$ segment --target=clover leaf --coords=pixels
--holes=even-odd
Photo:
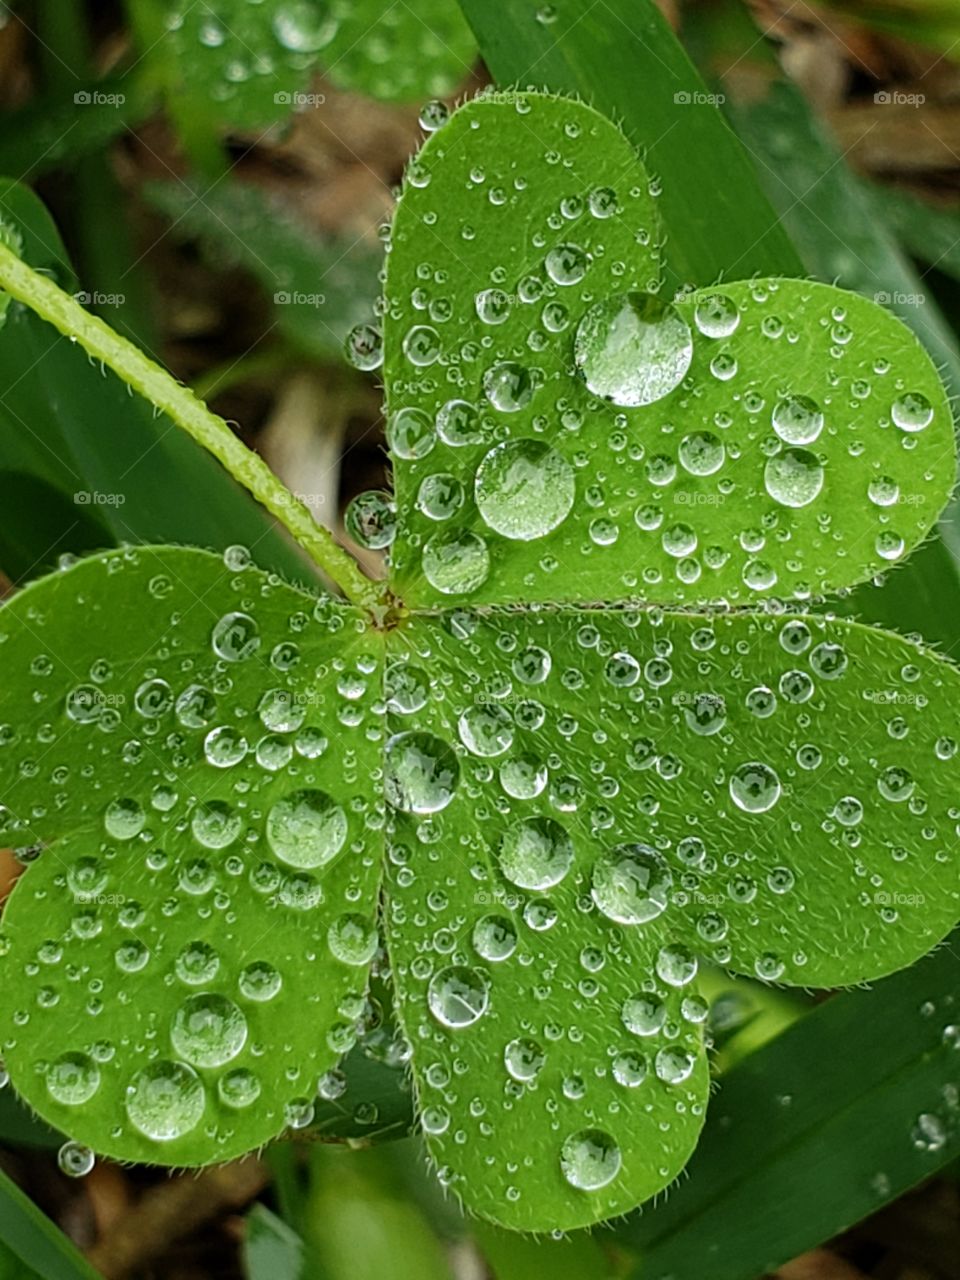
[[[166,79],[177,101],[185,96],[201,115],[212,116],[235,129],[261,126],[287,117],[292,109],[322,105],[324,96],[307,93],[309,78],[319,63],[334,84],[388,101],[448,96],[468,76],[476,51],[475,41],[454,0],[417,0],[385,7],[376,0],[246,0],[176,0],[164,19],[167,34],[159,38],[151,31],[146,52],[166,67]]]
[[[3,915],[4,971],[13,982],[0,1013],[0,1040],[19,1091],[48,1121],[94,1149],[117,1158],[187,1165],[230,1158],[310,1119],[318,1080],[352,1044],[377,936],[374,922],[381,858],[379,799],[374,785],[380,640],[356,610],[307,596],[253,568],[235,550],[222,557],[185,548],[154,547],[95,555],[22,591],[0,613],[6,689],[0,738],[4,839],[40,853],[19,881]]]
[[[930,357],[896,318],[862,297],[824,285],[794,280],[753,280],[688,292],[673,301],[657,294],[662,233],[649,177],[619,129],[581,103],[522,94],[496,94],[469,103],[431,137],[409,167],[388,256],[385,375],[400,531],[391,555],[396,590],[408,605],[433,606],[466,594],[474,604],[640,599],[667,602],[748,601],[759,593],[804,597],[858,583],[897,562],[930,531],[951,490],[955,474],[952,420],[945,392]]]
[[[318,601],[251,567],[248,556],[159,547],[102,554],[39,581],[0,610],[0,646],[6,658],[0,774],[8,837],[36,852],[5,908],[1,1042],[16,1089],[47,1119],[107,1155],[185,1165],[222,1160],[310,1119],[310,1096],[362,1024],[381,865],[385,871],[381,923],[428,1150],[443,1183],[471,1209],[517,1230],[573,1229],[625,1212],[672,1182],[696,1145],[709,1087],[697,969],[703,959],[765,981],[814,986],[856,984],[913,962],[958,920],[956,669],[918,641],[772,604],[756,612],[691,607],[849,586],[906,553],[931,526],[953,480],[954,448],[948,403],[931,362],[901,325],[859,297],[803,281],[727,283],[669,301],[658,294],[660,232],[649,179],[616,128],[579,103],[519,93],[470,102],[437,131],[411,166],[394,227],[386,280],[385,375],[398,505],[387,587],[369,582],[215,418],[153,365],[0,247],[0,282],[112,366],[219,456],[282,519],[354,602]],[[351,528],[379,546],[394,532],[389,499],[355,508]]]

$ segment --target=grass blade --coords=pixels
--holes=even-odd
[[[712,1280],[751,1280],[865,1217],[960,1155],[960,1120],[956,1084],[960,1024],[960,958],[949,942],[931,957],[864,992],[842,994],[827,1002],[725,1075],[698,1150],[688,1166],[689,1178],[674,1189],[663,1204],[631,1219],[617,1233],[621,1242],[640,1250],[642,1280],[700,1280],[706,1271]]]

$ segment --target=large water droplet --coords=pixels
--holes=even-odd
[[[197,1067],[220,1067],[233,1058],[242,1050],[247,1037],[247,1023],[241,1009],[232,1001],[223,996],[210,993],[201,993],[187,998],[175,1013],[171,1027],[171,1043],[178,1056]]]
[[[824,469],[816,456],[808,450],[793,448],[783,451],[767,460],[764,473],[764,481],[767,492],[779,504],[792,508],[808,506],[819,494],[824,484]]]
[[[569,835],[559,823],[550,818],[530,818],[516,822],[506,829],[500,844],[500,865],[504,875],[513,884],[524,889],[543,890],[559,883],[568,872],[573,862],[574,850]]]
[[[584,1191],[594,1191],[608,1185],[616,1176],[620,1169],[622,1160],[620,1149],[614,1139],[604,1131],[597,1129],[583,1129],[567,1137],[562,1144],[560,1162],[563,1175],[571,1186]]]
[[[633,292],[611,297],[596,304],[585,314],[577,330],[574,357],[588,387],[595,394],[622,406],[639,406],[661,400],[679,385],[689,369],[693,352],[693,340],[689,327],[676,309],[653,295]]]
[[[572,467],[558,452],[543,442],[531,438],[497,444],[482,460],[476,474],[475,491],[477,506],[484,521],[491,529],[507,538],[525,541],[543,537],[561,524],[572,508],[575,497],[575,481]]]
[[[126,1108],[129,1119],[136,1129],[145,1136],[156,1141],[172,1141],[191,1131],[199,1122],[205,1108],[205,1095],[203,1085],[193,1070],[183,1063],[162,1060],[152,1063],[133,1078],[126,1091]]]
[[[324,791],[314,789],[295,792],[277,802],[269,812],[266,825],[267,840],[276,856],[289,865],[302,869],[320,867],[332,860],[341,850],[347,838],[348,826],[345,812]]]
[[[734,802],[741,810],[751,813],[761,813],[771,809],[781,795],[781,784],[776,772],[763,762],[748,762],[738,767],[731,776],[729,782],[729,792]]]
[[[386,745],[384,786],[387,799],[392,806],[404,812],[423,814],[436,812],[445,808],[452,801],[459,777],[459,764],[452,748],[444,741],[427,733],[407,732],[392,736]]]
[[[448,1028],[461,1028],[470,1025],[483,1015],[488,1005],[489,992],[487,982],[477,970],[466,966],[450,966],[437,973],[430,982],[428,990],[428,1005],[436,1020]]]
[[[606,917],[623,924],[643,924],[661,914],[668,904],[672,878],[669,868],[662,857],[651,847],[639,843],[622,845],[602,855],[595,864],[593,873],[592,898]]]

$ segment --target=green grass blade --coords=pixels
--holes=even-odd
[[[750,1280],[856,1223],[960,1155],[960,1112],[957,1101],[957,1065],[960,1042],[960,964],[954,942],[948,941],[937,953],[868,991],[840,995],[823,1005],[725,1075],[687,1176],[662,1204],[631,1219],[616,1231],[619,1239],[642,1254],[636,1280]]]
[[[9,1272],[10,1276],[25,1277],[29,1280],[36,1276],[43,1280],[103,1280],[69,1240],[20,1189],[7,1174],[0,1170],[0,1239],[10,1252],[18,1258],[24,1269]]]
[[[303,1280],[305,1272],[304,1243],[295,1231],[263,1204],[257,1203],[246,1216],[246,1230],[243,1254],[245,1280]],[[309,1280],[319,1280],[315,1271],[311,1271]]]
[[[652,0],[610,0],[590,6],[579,0],[561,0],[539,7],[530,0],[506,0],[493,6],[488,0],[461,0],[461,5],[476,34],[483,55],[498,84],[544,87],[554,92],[577,94],[620,125],[662,187],[661,214],[668,231],[665,257],[674,282],[708,286],[720,278],[747,278],[754,274],[802,275],[802,263],[761,189],[749,158],[719,113],[699,75]]]
[[[960,214],[956,209],[938,207],[908,192],[872,184],[867,189],[870,200],[879,210],[912,256],[956,280],[960,280]]]

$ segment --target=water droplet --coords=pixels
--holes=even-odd
[[[738,767],[729,779],[729,792],[734,802],[741,810],[751,813],[760,813],[768,811],[777,803],[781,793],[781,782],[774,770],[762,762],[748,762]]]
[[[180,980],[189,985],[206,985],[215,977],[220,965],[220,958],[216,949],[204,941],[196,940],[185,945],[179,953],[175,961],[175,972]]]
[[[559,883],[568,872],[573,862],[574,850],[568,833],[555,820],[547,818],[530,818],[513,823],[505,832],[501,840],[499,853],[501,870],[506,878],[517,887],[532,890],[543,890]]]
[[[500,767],[499,774],[500,781],[505,793],[515,799],[524,800],[532,799],[541,794],[547,784],[548,774],[546,766],[532,755],[523,755],[506,760]]]
[[[91,1057],[79,1052],[70,1052],[64,1054],[51,1063],[46,1072],[46,1085],[51,1097],[57,1102],[69,1106],[77,1106],[88,1102],[99,1089],[101,1077],[99,1069]]]
[[[95,1155],[91,1149],[76,1141],[68,1140],[59,1149],[57,1158],[59,1170],[67,1176],[73,1178],[82,1178],[91,1172],[95,1163]]]
[[[512,718],[505,708],[495,703],[487,702],[471,707],[460,716],[458,726],[461,740],[466,748],[474,754],[483,757],[496,757],[507,751],[513,743],[514,727]]]
[[[501,362],[487,370],[483,378],[483,387],[485,395],[493,407],[505,413],[519,412],[529,404],[534,392],[534,381],[529,369],[515,362]]]
[[[679,447],[678,454],[679,461],[686,471],[693,475],[704,476],[714,474],[722,467],[725,459],[725,448],[720,439],[712,433],[700,431],[689,434],[683,438]]]
[[[517,944],[517,936],[515,928],[509,918],[495,915],[487,915],[478,920],[474,927],[472,938],[474,947],[479,955],[487,961],[498,962],[508,959],[515,951]]]
[[[396,457],[410,461],[421,459],[429,453],[436,443],[436,437],[432,423],[427,414],[420,410],[412,408],[402,408],[388,419],[386,432],[389,448]]]
[[[292,793],[279,801],[271,808],[267,816],[266,833],[269,845],[278,858],[292,867],[305,869],[323,866],[332,860],[344,846],[348,831],[347,819],[343,809],[324,792],[316,789],[307,789]]]
[[[541,1046],[533,1039],[517,1038],[508,1043],[504,1051],[504,1064],[509,1075],[516,1081],[527,1084],[535,1079],[547,1058]]]
[[[903,431],[913,433],[923,430],[933,421],[934,410],[928,399],[922,394],[914,392],[904,394],[895,401],[892,407],[891,414],[894,424]]]
[[[171,1026],[171,1042],[176,1053],[195,1067],[220,1067],[233,1058],[242,1050],[247,1037],[247,1023],[241,1009],[232,1001],[223,996],[209,993],[201,993],[187,998],[175,1013]]]
[[[892,766],[883,770],[878,779],[877,786],[883,798],[894,803],[898,803],[908,800],[915,790],[916,783],[909,771],[901,767]]]
[[[383,340],[381,331],[375,326],[367,323],[357,324],[348,334],[344,344],[344,353],[348,363],[361,371],[374,371],[383,364]]]
[[[645,994],[638,994],[624,1001],[621,1010],[621,1019],[625,1027],[635,1035],[648,1036],[657,1034],[662,1028],[666,1020],[666,1007],[660,1000]]]
[[[239,815],[233,812],[229,805],[221,801],[210,801],[198,806],[191,819],[191,830],[195,839],[206,848],[221,849],[230,845],[240,834],[243,824]]]
[[[676,1046],[670,1046],[659,1051],[655,1060],[655,1071],[658,1078],[666,1084],[680,1084],[691,1075],[696,1064],[696,1060],[693,1054]]]
[[[542,441],[523,439],[497,444],[481,461],[475,480],[475,493],[478,510],[488,527],[507,538],[527,541],[545,536],[564,521],[572,508],[575,497],[575,481],[572,467],[560,454]]]
[[[108,834],[117,840],[130,840],[137,836],[146,826],[146,814],[138,801],[130,798],[119,798],[108,804],[104,817],[104,827]]]
[[[594,305],[581,320],[575,340],[574,357],[588,387],[594,394],[622,406],[639,406],[660,400],[676,388],[686,375],[692,359],[693,343],[690,329],[676,309],[651,294],[629,293],[614,296]]]
[[[256,961],[245,966],[238,977],[238,984],[241,994],[247,999],[259,1002],[267,1002],[273,999],[281,989],[283,981],[280,972],[271,964],[265,961]]]
[[[464,531],[456,534],[435,534],[424,546],[422,556],[423,571],[427,580],[436,590],[445,595],[468,594],[481,586],[488,577],[490,565],[489,551],[484,541],[472,532]]]
[[[354,966],[364,966],[369,964],[376,953],[378,945],[378,936],[376,927],[373,921],[358,913],[345,913],[333,922],[330,926],[327,937],[331,954],[342,963]]]
[[[240,1067],[225,1073],[218,1081],[217,1089],[219,1098],[224,1105],[234,1109],[243,1109],[253,1104],[261,1094],[261,1084],[256,1075],[249,1069]]]
[[[729,337],[734,333],[741,321],[737,305],[727,295],[712,293],[698,299],[695,309],[695,322],[701,333],[710,338],[717,339]]]
[[[389,494],[375,489],[357,494],[346,507],[345,523],[348,534],[359,545],[368,549],[383,549],[391,545],[395,538],[397,529],[397,516],[395,504]]]
[[[430,982],[428,990],[428,1005],[435,1018],[445,1027],[457,1029],[471,1025],[481,1017],[487,1009],[489,994],[487,982],[477,970],[464,966],[450,966],[437,973]]]
[[[583,280],[589,265],[588,255],[578,246],[571,244],[564,244],[555,247],[548,252],[544,263],[547,273],[554,282],[561,286],[571,286]]]
[[[261,642],[258,628],[253,618],[242,612],[233,612],[222,617],[213,628],[212,637],[212,646],[218,656],[227,661],[236,662],[247,660],[257,652]]]
[[[643,844],[624,844],[600,856],[594,867],[591,893],[594,901],[606,917],[623,924],[644,924],[660,915],[668,904],[673,877],[663,858],[652,848]]]
[[[416,501],[417,508],[431,520],[442,521],[451,518],[464,504],[464,490],[459,480],[449,473],[435,473],[424,478],[419,488]]]
[[[569,1184],[579,1190],[594,1191],[608,1185],[617,1175],[621,1167],[622,1157],[618,1145],[610,1135],[600,1129],[583,1129],[567,1137],[562,1144],[560,1159],[562,1173]]]
[[[792,508],[799,508],[809,505],[819,494],[824,484],[824,468],[814,454],[804,449],[792,448],[783,451],[768,459],[764,472],[764,481],[767,492],[779,504]]]
[[[135,1128],[146,1137],[156,1141],[171,1141],[181,1137],[197,1126],[205,1108],[205,1095],[203,1085],[193,1070],[183,1063],[160,1060],[150,1064],[133,1078],[126,1091],[126,1108],[129,1119]]]
[[[617,1083],[628,1088],[638,1087],[646,1079],[648,1072],[648,1065],[644,1055],[628,1051],[618,1054],[614,1059],[612,1065],[612,1074]]]
[[[824,426],[824,416],[818,404],[807,396],[790,396],[779,401],[773,410],[772,421],[773,429],[782,440],[791,445],[806,445],[816,440]]]
[[[459,778],[459,764],[452,748],[444,741],[427,733],[407,732],[392,736],[386,745],[384,786],[387,799],[392,806],[404,812],[422,814],[438,812],[446,807],[453,798]]]

